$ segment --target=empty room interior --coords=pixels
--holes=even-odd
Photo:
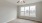
[[[42,23],[42,0],[0,0],[0,23]]]

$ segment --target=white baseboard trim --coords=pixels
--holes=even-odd
[[[7,23],[11,21],[17,19],[15,18],[14,18],[6,22],[3,23]]]

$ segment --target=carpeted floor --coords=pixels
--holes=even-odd
[[[33,21],[21,19],[18,19],[14,20],[7,23],[41,23],[39,22]]]

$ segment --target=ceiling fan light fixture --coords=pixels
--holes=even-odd
[[[25,3],[25,1],[24,0],[20,0],[16,3]]]
[[[23,0],[20,0],[21,3]]]

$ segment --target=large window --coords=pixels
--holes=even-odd
[[[21,7],[20,11],[20,15],[23,16],[25,16],[36,17],[36,6],[28,6],[24,7]]]

